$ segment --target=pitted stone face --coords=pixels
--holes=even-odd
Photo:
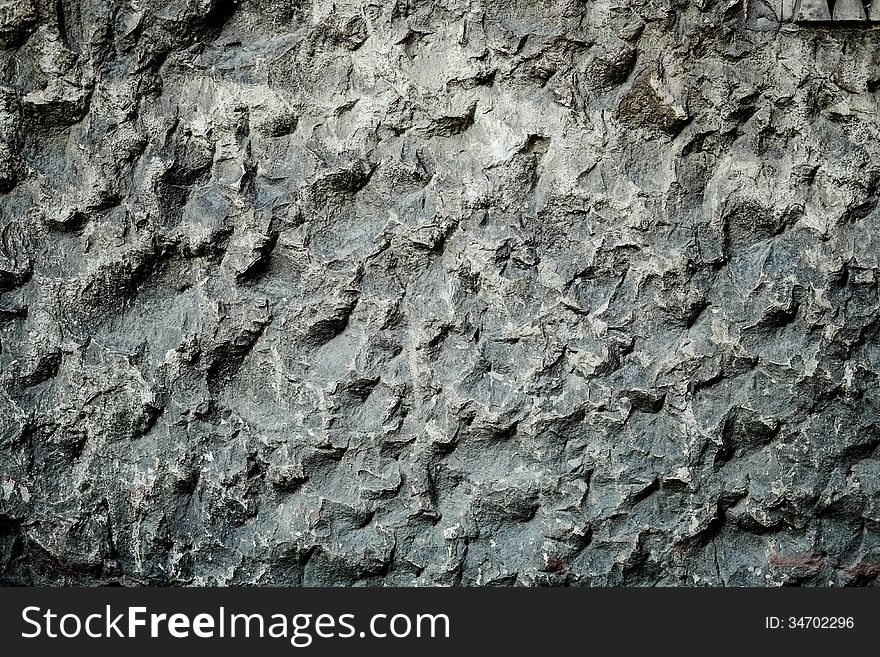
[[[749,25],[758,28],[777,28],[782,24],[805,27],[812,25],[855,27],[861,24],[867,27],[880,22],[880,0],[747,0],[747,12]]]

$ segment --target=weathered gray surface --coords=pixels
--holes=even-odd
[[[866,584],[880,572],[878,233],[880,33],[866,30],[753,31],[737,0],[445,0],[331,1],[220,0],[0,0],[0,184],[0,578],[5,583],[346,584]]]

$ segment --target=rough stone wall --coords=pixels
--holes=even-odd
[[[25,584],[764,585],[871,584],[880,572],[879,319],[880,30],[825,27],[756,31],[742,0],[0,0],[0,582]]]

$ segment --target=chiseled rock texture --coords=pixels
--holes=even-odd
[[[740,0],[0,0],[0,581],[6,584],[345,585],[868,585],[880,574],[880,341],[880,113],[880,33],[865,25],[769,28]]]

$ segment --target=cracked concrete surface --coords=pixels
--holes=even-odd
[[[111,0],[0,0],[0,581],[7,584],[512,585],[866,585],[880,574],[878,231],[880,31],[826,26],[756,31],[742,0]]]

